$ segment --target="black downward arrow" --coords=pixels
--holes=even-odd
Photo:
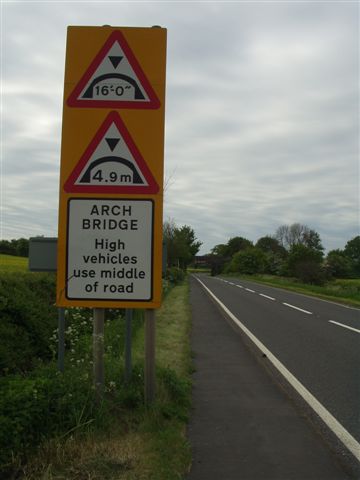
[[[119,64],[123,58],[122,56],[110,56],[108,57],[112,64],[115,69],[116,69]]]
[[[112,152],[113,152],[115,148],[120,140],[119,138],[105,138],[106,141],[108,145]]]

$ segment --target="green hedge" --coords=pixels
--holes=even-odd
[[[110,412],[114,406],[135,407],[143,402],[143,374],[138,373],[143,367],[134,366],[132,384],[125,389],[123,367],[124,363],[123,354],[125,340],[125,322],[120,310],[107,310],[105,328],[104,353],[107,402],[95,408],[92,367],[92,310],[83,308],[73,308],[66,313],[66,332],[67,350],[65,360],[65,370],[63,374],[59,373],[54,362],[39,363],[35,369],[25,375],[8,375],[0,378],[0,476],[14,471],[17,457],[20,464],[26,457],[44,439],[63,435],[88,425],[106,425],[110,417]],[[132,332],[134,337],[143,324],[142,311],[136,310],[133,317]],[[47,340],[49,351],[56,351],[57,341],[56,330],[52,329],[53,334]]]
[[[39,360],[49,360],[52,356],[53,350],[51,349],[50,338],[57,326],[57,319],[58,313],[55,305],[56,285],[56,278],[54,274],[26,272],[1,272],[0,280],[0,376],[16,373],[24,373],[32,370]],[[164,295],[174,285],[181,282],[185,276],[184,271],[176,267],[168,269],[164,286]],[[107,318],[117,316],[122,311],[107,309]]]
[[[120,310],[107,310],[105,332],[105,386],[106,400],[101,406],[95,405],[92,381],[92,313],[90,309],[69,309],[66,316],[66,339],[67,349],[64,374],[58,373],[54,361],[37,361],[50,359],[56,353],[57,339],[57,310],[55,306],[55,276],[48,274],[20,273],[9,273],[0,275],[0,333],[2,340],[0,346],[0,366],[2,375],[0,382],[0,478],[12,478],[16,471],[16,464],[21,465],[43,440],[56,436],[65,436],[76,430],[96,426],[103,426],[112,419],[115,410],[143,408],[143,365],[134,365],[132,383],[124,386],[123,357],[125,322]],[[163,416],[174,416],[182,417],[187,406],[185,392],[189,390],[189,385],[183,385],[176,374],[165,369],[159,373],[159,389],[167,392],[166,397],[170,399],[161,406]],[[134,337],[143,324],[142,310],[135,310],[132,328]],[[179,282],[180,274],[175,277]],[[177,399],[174,407],[174,395]]]
[[[49,339],[57,324],[57,310],[54,305],[55,299],[55,276],[51,274],[45,274],[25,272],[9,272],[1,274],[0,279],[0,375],[23,372],[31,370],[38,359],[44,360],[51,358],[51,351],[49,347]]]

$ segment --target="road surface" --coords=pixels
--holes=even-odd
[[[312,362],[308,352],[316,349],[310,345],[307,351],[302,347],[312,330],[302,318],[314,317],[313,321],[320,322],[316,315],[302,297],[289,295],[280,290],[263,288],[258,285],[226,279],[212,278],[201,275],[191,280],[191,304],[193,324],[192,335],[192,346],[196,371],[194,375],[193,404],[194,408],[188,431],[193,453],[193,462],[188,480],[320,480],[360,478],[360,465],[343,445],[336,435],[340,433],[341,440],[351,439],[350,447],[356,456],[360,453],[359,445],[355,439],[290,372],[288,358],[296,357],[307,374]],[[338,430],[333,435],[315,413],[308,413],[311,409],[305,401],[299,401],[296,388],[320,406],[320,415],[326,411],[325,420],[332,420]],[[320,379],[315,385],[326,391],[326,381]],[[283,372],[295,386],[293,390],[282,378]],[[356,329],[350,330],[336,324],[330,326],[356,333]],[[269,345],[286,364],[287,368],[269,349]],[[252,332],[261,337],[260,341]]]
[[[340,422],[360,443],[360,310],[279,289],[266,286],[252,282],[222,277],[202,277],[201,279],[211,290],[230,310],[286,367]]]

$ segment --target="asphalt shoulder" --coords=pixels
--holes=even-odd
[[[263,367],[254,353],[225,319],[222,313],[195,279],[191,278],[190,298],[192,317],[192,332],[191,339],[195,370],[193,378],[193,410],[188,429],[188,436],[193,452],[193,462],[187,480],[340,480],[354,478],[344,470],[319,433],[315,431],[302,413]]]

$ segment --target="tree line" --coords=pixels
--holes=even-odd
[[[18,238],[20,239],[4,240],[0,240],[0,253],[3,254],[11,255],[15,256],[28,257],[29,247],[29,240],[24,238]]]
[[[295,223],[291,225],[283,225],[278,228],[274,235],[267,235],[258,239],[255,244],[251,241],[241,236],[231,237],[226,244],[219,244],[213,247],[211,254],[212,274],[230,272],[248,274],[269,274],[283,276],[295,277],[306,283],[321,284],[332,278],[360,278],[360,236],[355,237],[347,242],[344,249],[337,249],[329,251],[325,257],[320,235],[316,231],[301,223]]]
[[[320,284],[331,278],[360,278],[360,236],[356,236],[347,242],[343,249],[330,250],[325,256],[320,234],[306,225],[297,223],[290,225],[281,225],[273,235],[267,235],[260,238],[255,243],[241,236],[232,237],[226,244],[218,244],[213,247],[209,256],[213,274],[231,272],[249,274],[267,274],[296,277],[305,282],[309,283]],[[163,236],[165,260],[167,270],[176,268],[183,271],[192,263],[202,244],[196,237],[194,229],[187,225],[178,227],[172,218],[163,223]],[[27,257],[29,249],[29,240],[24,238],[9,240],[0,240],[0,253],[19,256]]]
[[[178,227],[173,219],[169,219],[163,223],[163,236],[164,248],[166,259],[166,264],[167,268],[176,267],[186,271],[187,266],[191,263],[198,252],[202,244],[196,237],[194,230],[190,226],[186,225]],[[17,256],[28,257],[29,247],[29,240],[24,238],[9,240],[0,240],[0,253]]]

